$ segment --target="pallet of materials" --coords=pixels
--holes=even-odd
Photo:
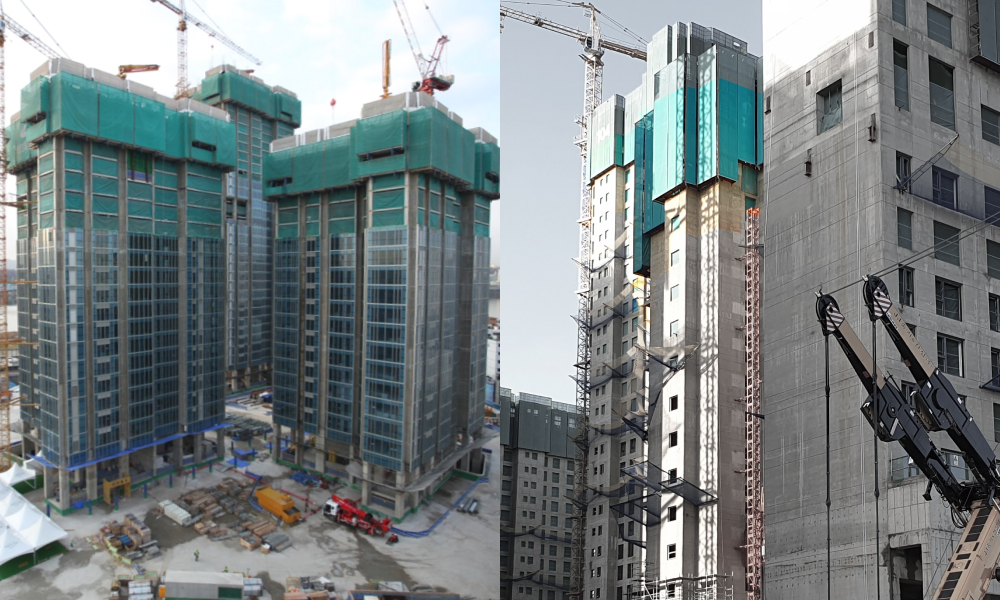
[[[159,505],[163,510],[163,514],[178,524],[185,527],[191,525],[193,521],[192,515],[186,510],[169,500],[164,500],[159,503]]]

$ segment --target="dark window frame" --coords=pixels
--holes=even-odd
[[[935,278],[935,290],[936,312],[939,316],[959,321],[962,321],[961,294],[962,284],[942,278]],[[953,292],[957,295],[957,299],[948,296]]]
[[[898,272],[899,274],[899,293],[898,298],[900,305],[904,306],[915,307],[915,300],[914,269],[907,267],[900,267]]]

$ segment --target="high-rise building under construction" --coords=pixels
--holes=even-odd
[[[360,119],[274,141],[264,167],[264,196],[276,206],[274,253],[274,409],[276,458],[337,476],[361,488],[363,504],[400,518],[415,508],[457,464],[479,465],[483,422],[490,253],[489,220],[491,202],[499,198],[499,146],[489,132],[464,128],[460,117],[426,93],[408,93],[365,104]]]
[[[36,70],[21,95],[21,108],[8,129],[7,160],[17,179],[17,265],[19,337],[26,341],[19,353],[24,448],[45,467],[45,496],[59,511],[99,497],[98,481],[142,480],[215,456],[205,433],[217,430],[215,450],[222,449],[220,425],[224,415],[224,309],[225,291],[224,178],[236,165],[236,131],[225,112],[192,99],[176,100],[159,95],[146,86],[58,58]]]
[[[877,359],[878,367],[919,408],[918,381],[879,322],[872,324],[861,294],[861,277],[877,273],[887,284],[891,300],[940,374],[949,381],[991,447],[1000,439],[1000,220],[1000,56],[997,51],[998,16],[993,1],[893,0],[836,2],[768,0],[763,5],[767,161],[762,213],[766,218],[764,289],[765,472],[767,511],[766,597],[772,600],[824,596],[831,587],[836,597],[929,598],[941,583],[962,534],[948,505],[896,442],[875,441],[873,428],[859,410],[869,394],[834,340],[830,339],[829,379],[815,304],[818,291],[834,296],[846,320]],[[958,481],[976,480],[956,442],[943,431],[929,434]],[[998,598],[1000,583],[991,581],[985,598]],[[829,413],[824,399],[829,381]]]
[[[747,530],[747,343],[745,330],[747,278],[741,259],[746,255],[747,210],[756,204],[762,153],[762,69],[760,59],[748,53],[747,44],[718,30],[683,22],[658,31],[647,46],[647,69],[639,86],[626,96],[614,95],[594,109],[589,126],[591,272],[589,321],[591,350],[589,429],[576,440],[588,457],[576,477],[586,477],[586,496],[574,498],[586,519],[582,552],[583,598],[746,598]],[[513,564],[512,580],[523,577],[561,597],[570,590],[549,583],[545,569],[536,575],[523,565]],[[526,583],[509,586],[511,599],[530,600],[520,590]],[[540,512],[535,527],[544,532],[547,514]]]
[[[234,124],[236,155],[236,168],[225,175],[226,303],[226,378],[228,391],[238,391],[270,380],[273,302],[272,294],[274,206],[264,199],[263,161],[273,140],[290,136],[301,121],[301,104],[293,92],[277,86],[268,86],[259,79],[228,64],[207,71],[199,87],[193,91],[193,98],[225,110]]]

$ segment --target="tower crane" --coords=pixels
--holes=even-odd
[[[591,351],[589,342],[590,334],[589,302],[591,290],[591,224],[592,216],[587,168],[589,122],[593,111],[602,100],[603,54],[607,50],[645,61],[647,56],[645,49],[603,39],[597,17],[600,12],[592,3],[577,2],[575,6],[583,8],[590,21],[587,32],[500,5],[501,28],[506,17],[576,39],[583,47],[582,57],[585,66],[583,114],[576,120],[580,127],[580,134],[573,143],[579,147],[581,156],[581,193],[579,220],[580,227],[578,264],[579,268],[578,306],[576,318],[578,325],[578,338],[575,382],[577,389],[576,407],[582,423],[578,427],[584,443],[577,443],[577,464],[585,465],[588,452],[585,443],[589,428],[590,374]],[[575,481],[571,584],[570,600],[582,600],[583,594],[585,552],[587,469],[577,469]]]
[[[30,201],[8,201],[6,192],[7,166],[7,154],[5,92],[5,44],[8,36],[18,37],[50,59],[59,58],[59,54],[4,13],[0,6],[0,337],[0,401],[0,472],[6,471],[11,465],[10,451],[11,445],[10,412],[11,406],[35,406],[27,404],[21,404],[10,389],[9,381],[10,353],[26,343],[15,334],[8,332],[7,316],[8,285],[22,283],[29,284],[35,282],[21,281],[8,281],[6,227],[6,207],[18,208],[27,205]]]
[[[449,38],[438,29],[440,35],[431,54],[430,59],[424,56],[413,28],[404,0],[393,0],[396,9],[421,76],[421,81],[413,83],[413,91],[423,91],[433,96],[434,91],[446,91],[454,84],[454,75],[437,74],[437,69],[444,50]],[[430,9],[425,6],[430,14]]]
[[[190,89],[187,70],[188,65],[187,54],[187,26],[189,22],[204,31],[210,36],[218,40],[244,58],[256,65],[260,66],[263,62],[224,35],[208,25],[189,14],[186,10],[186,0],[180,0],[180,8],[167,0],[150,0],[164,6],[179,16],[177,31],[178,57],[178,76],[176,98],[183,98],[190,95]]]

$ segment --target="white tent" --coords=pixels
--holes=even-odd
[[[0,474],[0,482],[12,487],[17,484],[24,481],[33,481],[36,476],[36,472],[30,469],[27,469],[15,462],[8,470]]]
[[[35,549],[7,526],[0,526],[0,564],[4,563],[16,557],[32,552]]]
[[[20,493],[4,483],[0,482],[0,565],[18,556],[34,552],[51,543],[67,536],[66,532],[34,505],[24,499]]]

